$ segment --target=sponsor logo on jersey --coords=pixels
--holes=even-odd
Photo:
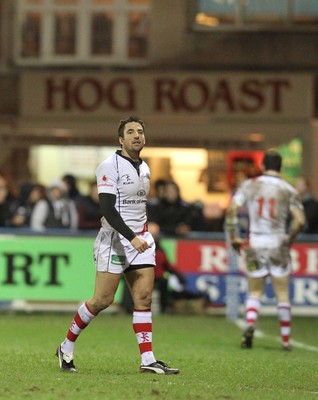
[[[146,195],[146,191],[142,189],[138,191],[137,194],[139,197],[142,197]]]
[[[113,187],[113,184],[109,183],[100,183],[96,186],[101,187]]]
[[[101,181],[103,182],[98,183],[97,186],[100,187],[113,187],[113,184],[106,181],[109,179],[104,175],[101,177]]]
[[[126,257],[124,256],[116,255],[112,255],[111,260],[112,264],[117,265],[125,265],[125,263]]]
[[[130,177],[129,174],[125,174],[121,177],[123,184],[124,185],[134,184],[134,183]]]
[[[144,199],[140,199],[134,200],[136,199],[132,200],[126,200],[126,199],[122,201],[122,204],[139,204],[144,203],[147,201]]]

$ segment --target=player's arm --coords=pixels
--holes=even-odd
[[[298,233],[302,230],[305,225],[306,221],[306,218],[303,209],[300,207],[294,207],[290,209],[291,216],[291,220],[288,238],[289,245],[291,245],[295,239]]]
[[[111,226],[128,240],[129,240],[136,250],[140,252],[145,251],[149,247],[147,242],[143,239],[139,237],[127,226],[115,207],[116,201],[116,195],[108,193],[99,193],[99,200],[101,212],[107,221]]]
[[[125,223],[115,207],[116,201],[116,195],[107,193],[99,193],[99,200],[101,212],[109,224],[129,241],[133,240],[136,235]]]
[[[244,241],[237,235],[238,217],[237,218],[239,208],[234,199],[232,199],[226,211],[225,216],[225,224],[227,231],[228,232],[231,244],[236,251],[239,252]]]

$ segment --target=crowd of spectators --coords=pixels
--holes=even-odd
[[[203,203],[199,201],[189,203],[182,198],[178,184],[174,181],[170,180],[165,181],[161,179],[155,183],[156,195],[148,201],[148,221],[156,224],[159,226],[161,235],[182,237],[193,231],[201,231],[199,232],[209,231],[209,226],[208,221],[203,212]]]
[[[208,300],[204,293],[194,293],[189,291],[186,276],[177,270],[170,262],[161,245],[160,239],[166,237],[174,237],[179,238],[186,237],[192,232],[209,232],[213,231],[222,232],[224,221],[224,211],[211,209],[199,201],[190,203],[183,199],[178,185],[175,181],[159,179],[154,183],[155,195],[150,197],[147,204],[149,229],[153,234],[157,246],[156,259],[157,263],[154,294],[157,294],[157,312],[162,313],[168,312],[204,314],[207,310]],[[15,228],[27,228],[37,232],[53,229],[86,230],[99,230],[101,216],[96,180],[89,183],[87,195],[83,195],[77,187],[77,180],[73,175],[67,174],[45,186],[39,183],[29,182],[23,184],[16,189],[7,177],[0,173],[0,227]],[[304,176],[299,176],[295,182],[295,186],[301,197],[307,219],[307,224],[302,232],[313,234],[318,233],[318,202],[313,193],[308,179]],[[124,290],[123,308],[129,310],[132,306],[131,298],[127,290]],[[244,222],[246,218],[243,214],[239,219]]]
[[[67,174],[45,186],[36,182],[27,182],[15,189],[10,183],[10,179],[0,173],[0,227],[14,228],[29,228],[35,231],[42,232],[49,229],[92,230],[99,229],[101,216],[96,181],[92,181],[89,185],[89,194],[83,195],[79,189],[74,175]],[[148,213],[148,221],[159,225],[160,235],[182,237],[193,231],[213,231],[209,225],[209,219],[204,216],[203,209],[203,203],[199,201],[191,203],[184,200],[181,195],[179,187],[175,181],[161,179],[155,182],[156,195],[150,198],[147,205]],[[222,220],[217,229],[222,232]]]
[[[100,229],[101,212],[99,206],[96,182],[92,182],[89,187],[89,194],[83,195],[78,188],[76,179],[73,175],[67,174],[45,186],[38,183],[28,182],[15,189],[11,184],[9,179],[4,174],[0,174],[0,227],[15,228],[29,228],[34,231],[42,232],[49,229],[89,230]]]
[[[100,211],[96,181],[92,181],[89,185],[88,194],[83,195],[78,188],[76,177],[70,174],[65,175],[46,186],[36,182],[27,182],[16,188],[6,176],[0,173],[0,227],[30,228],[35,231],[44,231],[48,229],[95,230],[100,228],[101,211]],[[211,206],[200,201],[188,202],[183,199],[178,184],[172,180],[158,179],[154,184],[155,194],[149,198],[147,206],[149,223],[156,224],[161,236],[185,237],[192,232],[222,232],[224,223],[224,210],[219,207]],[[318,234],[318,201],[314,195],[308,178],[300,175],[295,182],[295,186],[302,200],[307,220],[303,233]]]
[[[318,234],[318,202],[313,193],[311,183],[308,177],[302,175],[297,178],[295,182],[295,186],[300,196],[303,205],[306,218],[306,223],[303,230],[304,233],[314,234]]]

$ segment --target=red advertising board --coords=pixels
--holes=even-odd
[[[225,242],[219,241],[178,240],[176,248],[176,267],[181,271],[187,273],[210,274],[226,274],[229,272],[228,261],[228,254]],[[318,243],[296,243],[291,249],[293,276],[318,276]],[[239,271],[244,273],[244,266],[241,261],[239,267]]]

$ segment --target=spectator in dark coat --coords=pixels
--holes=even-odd
[[[314,196],[312,190],[310,180],[306,176],[300,175],[297,179],[295,183],[295,187],[299,194],[303,205],[306,218],[306,223],[303,232],[313,234],[318,233],[318,201]]]
[[[30,222],[31,216],[33,209],[37,202],[41,200],[46,198],[46,186],[36,183],[25,183],[21,185],[17,203],[12,219],[12,226],[17,227],[30,227]]]
[[[13,214],[16,207],[17,198],[10,189],[8,179],[7,181],[6,177],[0,174],[0,227],[9,227],[11,226]]]
[[[160,231],[163,235],[180,236],[184,236],[193,230],[203,230],[204,220],[202,213],[202,209],[185,201],[181,198],[179,186],[173,181],[167,181],[165,184],[164,196],[158,204],[153,206],[148,209],[148,221],[157,223],[160,227]]]
[[[80,202],[83,196],[78,188],[77,179],[74,175],[70,174],[65,174],[62,178],[62,182],[64,182],[68,197],[75,202],[76,205]]]
[[[78,204],[78,217],[79,215],[78,229],[85,230],[93,230],[100,229],[101,225],[101,220],[100,222],[102,216],[99,204],[99,200],[97,187],[97,183],[95,181],[90,184],[90,191],[89,195],[82,197]]]

